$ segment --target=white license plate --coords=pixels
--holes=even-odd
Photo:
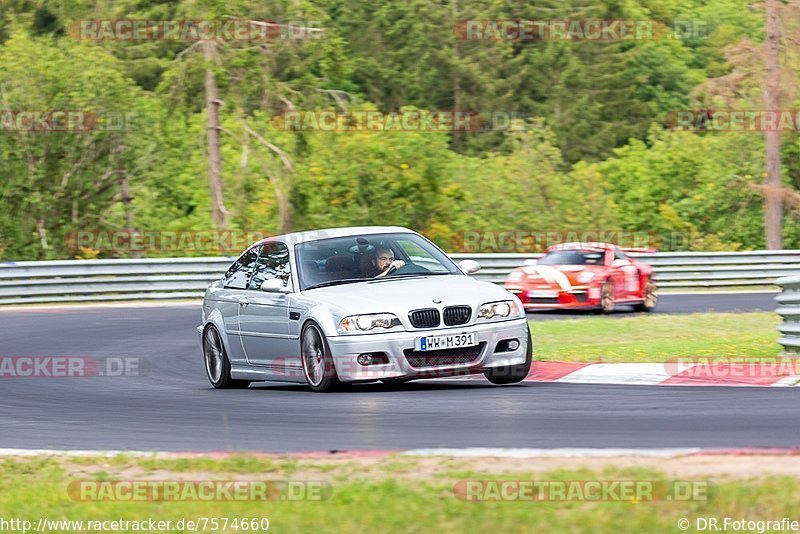
[[[475,333],[459,333],[461,334],[443,335],[438,335],[421,337],[416,339],[416,345],[415,349],[419,351],[426,351],[475,346],[478,344],[475,340]]]
[[[530,298],[554,298],[558,296],[558,292],[550,290],[529,290],[526,295]]]

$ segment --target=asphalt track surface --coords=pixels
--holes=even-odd
[[[333,394],[317,394],[297,385],[257,384],[246,390],[216,391],[206,381],[195,329],[200,317],[198,306],[132,307],[0,310],[0,340],[3,356],[46,356],[134,357],[142,359],[140,376],[77,378],[0,378],[0,448],[26,448],[191,451],[315,451],[353,449],[393,450],[426,447],[640,447],[791,447],[800,445],[800,398],[796,388],[740,388],[623,386],[527,383],[499,388],[482,381],[466,383],[420,381],[398,386],[364,385]],[[771,309],[773,294],[663,297],[660,312]]]
[[[738,312],[773,311],[778,307],[775,300],[776,292],[762,292],[760,293],[712,293],[690,294],[660,294],[655,313],[693,313],[714,311],[723,312]],[[590,312],[584,311],[543,310],[528,314],[530,320],[540,320],[588,317]],[[610,317],[628,317],[638,315],[631,306],[619,305],[614,313]]]

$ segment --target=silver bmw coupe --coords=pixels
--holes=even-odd
[[[215,388],[242,388],[255,381],[305,382],[315,391],[330,391],[343,382],[401,381],[482,373],[494,385],[521,382],[531,370],[532,343],[523,307],[518,298],[499,286],[467,276],[480,269],[476,261],[464,260],[458,265],[428,239],[403,227],[353,227],[294,233],[265,239],[252,245],[206,290],[199,333],[208,379]]]

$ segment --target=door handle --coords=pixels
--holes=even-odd
[[[245,307],[249,305],[249,299],[245,297],[243,297],[238,300],[239,304],[241,307]]]

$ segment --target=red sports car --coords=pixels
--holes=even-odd
[[[504,284],[505,288],[519,297],[526,309],[569,309],[588,308],[599,309],[606,313],[611,313],[617,305],[631,305],[638,311],[650,311],[656,306],[657,290],[653,280],[653,267],[627,255],[626,252],[652,253],[656,251],[647,249],[627,249],[605,243],[564,243],[549,247],[545,255],[537,260],[528,260],[525,265],[514,269],[508,276]]]

